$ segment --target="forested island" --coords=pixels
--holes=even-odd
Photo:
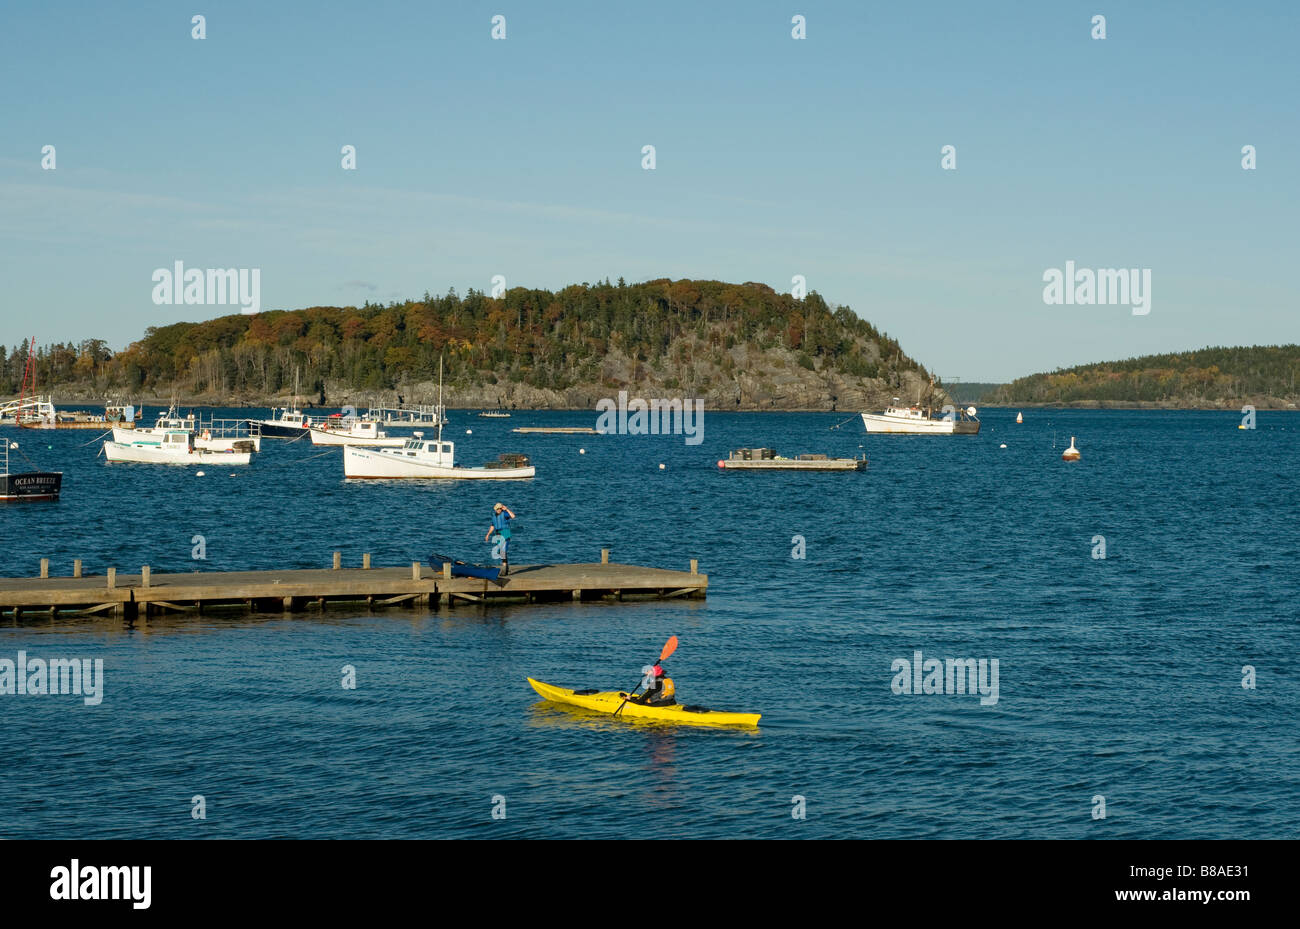
[[[1000,405],[1184,408],[1236,408],[1249,403],[1260,409],[1295,409],[1300,401],[1300,344],[1276,346],[1209,347],[1195,351],[1145,356],[1119,361],[1090,364],[1020,378],[985,395],[984,403]]]
[[[38,389],[64,402],[117,398],[219,405],[270,405],[291,402],[296,390],[304,402],[335,406],[375,401],[434,402],[440,359],[444,362],[447,404],[460,407],[592,409],[597,400],[627,389],[633,396],[703,398],[710,409],[856,410],[884,406],[895,395],[915,402],[930,382],[930,374],[894,340],[844,306],[832,307],[815,291],[800,300],[762,284],[661,279],[631,284],[620,281],[575,285],[557,291],[513,288],[496,299],[476,290],[396,303],[270,311],[148,328],[140,340],[115,353],[99,338],[44,346],[37,351]],[[0,370],[0,394],[18,394],[27,352],[16,345]]]

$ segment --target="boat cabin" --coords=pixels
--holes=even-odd
[[[163,432],[161,445],[164,450],[178,453],[187,452],[192,449],[193,433],[186,429],[168,429]]]
[[[385,450],[386,453],[399,457],[414,458],[423,463],[449,467],[453,466],[454,452],[454,443],[440,439],[426,440],[421,432],[415,432],[413,438],[407,440],[400,449]]]
[[[918,407],[914,407],[904,408],[891,406],[886,409],[883,415],[895,418],[916,420],[923,421],[931,419],[927,412]]]

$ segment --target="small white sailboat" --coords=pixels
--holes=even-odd
[[[1015,422],[1018,424],[1023,424],[1023,416],[1021,412],[1018,412]]]
[[[389,437],[387,433],[378,429],[378,424],[374,421],[350,417],[343,418],[336,414],[320,424],[312,424],[309,429],[313,445],[336,446],[388,447],[395,448],[403,446],[407,440],[403,437]]]
[[[1080,461],[1081,455],[1075,444],[1075,437],[1071,435],[1071,442],[1069,447],[1062,453],[1062,460],[1067,461]]]
[[[109,440],[104,441],[103,449],[106,459],[111,462],[149,463],[173,465],[194,465],[235,466],[251,464],[252,451],[220,451],[195,448],[193,433],[186,430],[165,430],[160,441],[152,437],[147,441],[125,443]]]

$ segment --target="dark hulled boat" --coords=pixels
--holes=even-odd
[[[58,498],[61,490],[62,472],[33,472],[9,473],[9,455],[10,447],[17,448],[17,444],[5,439],[0,439],[0,502],[53,500]]]

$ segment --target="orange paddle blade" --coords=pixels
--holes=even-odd
[[[659,658],[661,661],[667,658],[676,650],[678,643],[678,637],[674,635],[667,640]]]

